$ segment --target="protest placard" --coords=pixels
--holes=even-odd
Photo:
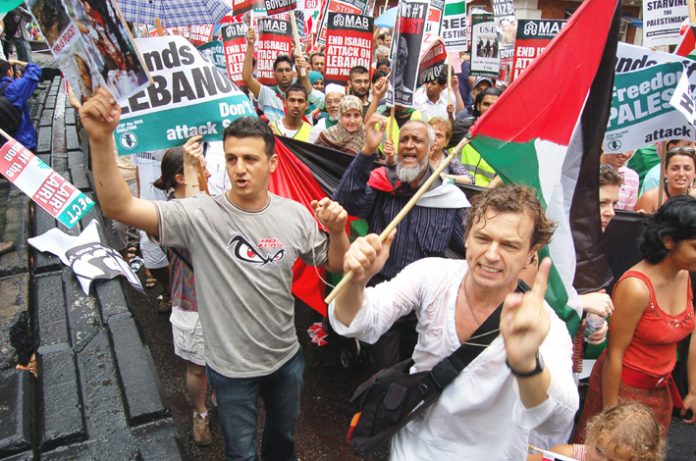
[[[693,127],[696,121],[696,103],[694,100],[694,95],[691,89],[689,74],[689,70],[685,65],[682,73],[673,95],[670,101],[670,105],[683,115],[688,122]]]
[[[243,23],[233,23],[228,26],[221,28],[221,36],[224,49],[224,54],[227,73],[231,80],[241,88],[245,88],[246,84],[242,77],[242,72],[243,64],[247,48],[246,33],[247,35],[247,26]]]
[[[444,15],[445,5],[445,0],[431,0],[429,7],[428,16],[426,26],[426,33],[432,34],[438,36],[441,34]]]
[[[374,0],[325,0],[319,20],[318,32],[316,40],[317,44],[326,45],[328,15],[330,12],[354,14],[359,15],[366,15],[371,16],[374,8]]]
[[[297,0],[297,9],[302,11],[304,13],[305,23],[305,37],[312,41],[312,35],[317,33],[321,12],[322,0]]]
[[[458,51],[462,52],[468,50],[468,37],[466,29],[467,25],[467,9],[465,0],[454,0],[446,2],[441,34],[449,52]]]
[[[445,65],[447,58],[447,52],[444,41],[440,38],[430,34],[426,34],[423,45],[423,52],[421,55],[418,74],[418,81],[417,86],[420,86],[427,82],[434,80],[440,75]]]
[[[566,22],[565,20],[520,20],[518,25],[514,51],[513,70],[512,68],[511,80],[517,78],[544,50],[547,45],[561,29]]]
[[[3,131],[3,135],[9,140],[0,149],[0,173],[9,181],[16,186],[42,208],[66,227],[73,228],[81,218],[88,213],[93,206],[94,202],[20,143],[12,139]]]
[[[689,18],[688,5],[687,0],[643,0],[643,45],[646,47],[654,47],[662,45],[675,45],[679,43],[680,39],[680,26]]]
[[[221,141],[223,129],[234,119],[244,116],[255,116],[256,114],[250,101],[230,80],[226,72],[205,61],[195,47],[182,37],[176,36],[137,39],[153,78],[153,84],[143,91],[123,101],[121,120],[115,131],[116,146],[120,155],[125,155],[179,146],[192,136],[202,134],[204,140]]]
[[[291,56],[293,40],[291,27],[289,21],[267,17],[258,19],[258,36],[256,44],[256,57],[257,61],[256,72],[256,78],[261,84],[268,85],[276,84],[273,69],[273,64],[278,55],[283,54]]]
[[[149,84],[150,79],[137,48],[114,1],[108,0],[97,2],[98,7],[93,5],[87,10],[80,0],[53,1],[49,0],[28,0],[27,4],[49,46],[54,57],[76,96],[83,102],[99,87],[106,87],[118,101],[137,92]]]
[[[268,16],[272,16],[292,11],[297,8],[297,4],[296,0],[264,0],[264,5]]]
[[[428,9],[428,2],[420,0],[403,0],[398,4],[399,12],[397,19],[396,31],[393,39],[390,58],[392,65],[390,80],[391,85],[387,93],[387,105],[400,105],[406,107],[412,107],[414,94],[418,83],[417,75]]]
[[[193,25],[187,26],[188,32],[188,40],[196,46],[200,46],[205,44],[211,41],[213,37],[214,26],[211,24],[209,25]]]
[[[500,67],[499,79],[510,82],[510,76],[513,65],[514,48],[517,26],[517,20],[515,16],[515,8],[513,0],[492,0],[492,5],[494,13],[494,20],[498,34],[498,38]]]
[[[348,82],[350,69],[355,66],[362,66],[369,69],[372,62],[373,18],[367,16],[342,13],[336,13],[330,12],[329,14],[324,78],[326,84],[331,83],[344,84]]]
[[[618,153],[632,150],[653,142],[675,138],[696,140],[696,131],[683,114],[670,104],[683,72],[687,69],[692,88],[696,83],[696,62],[673,55],[623,43],[618,44],[612,104],[609,120],[604,139],[604,150],[608,153]]]
[[[227,70],[226,58],[225,57],[223,42],[219,40],[215,40],[197,47],[203,58],[210,63],[223,70]]]
[[[498,40],[497,31],[492,14],[472,14],[471,70],[471,75],[495,78],[499,76],[500,66]]]

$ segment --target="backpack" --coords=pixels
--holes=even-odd
[[[11,82],[6,82],[0,89],[0,128],[6,132],[11,136],[15,136],[22,122],[22,112],[9,101],[4,95],[5,90]]]

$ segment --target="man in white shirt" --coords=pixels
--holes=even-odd
[[[414,106],[416,110],[426,115],[428,119],[435,117],[450,119],[450,115],[447,109],[451,103],[454,107],[452,116],[465,108],[461,95],[459,93],[459,83],[457,77],[453,75],[452,82],[451,100],[447,85],[447,67],[443,67],[442,71],[438,77],[426,83],[416,91],[414,98]]]
[[[466,261],[431,258],[422,259],[408,266],[392,280],[367,289],[366,282],[381,269],[388,257],[393,233],[383,245],[375,233],[356,240],[344,258],[344,271],[352,270],[355,277],[329,308],[330,322],[337,333],[373,343],[400,317],[415,309],[418,319],[418,342],[413,354],[412,373],[430,369],[466,341],[476,342],[471,334],[503,303],[499,336],[469,364],[443,392],[433,406],[413,420],[393,437],[390,456],[394,460],[429,459],[498,460],[525,460],[530,432],[550,442],[560,442],[578,407],[578,396],[572,374],[571,339],[564,324],[544,301],[550,261],[545,260],[531,290],[524,294],[514,292],[520,273],[539,249],[549,241],[553,230],[532,190],[521,185],[488,190],[476,197],[467,220]]]

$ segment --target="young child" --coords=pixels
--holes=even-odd
[[[552,448],[551,452],[579,461],[663,461],[665,444],[660,433],[660,428],[648,407],[639,403],[627,401],[618,404],[605,410],[591,419],[587,426],[585,445],[559,445]],[[527,461],[540,461],[544,459],[542,454],[528,455]]]
[[[172,329],[175,354],[186,361],[186,383],[189,396],[193,406],[193,438],[196,445],[204,446],[212,443],[208,413],[205,403],[208,381],[205,369],[204,346],[203,334],[197,308],[193,268],[189,252],[182,248],[168,248],[167,253],[170,265],[170,277],[172,308],[170,319]],[[184,150],[180,147],[168,150],[162,159],[161,166],[162,176],[152,184],[167,194],[169,199],[187,197],[186,184],[184,178]]]

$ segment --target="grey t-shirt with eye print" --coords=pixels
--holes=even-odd
[[[194,271],[198,307],[205,341],[205,356],[207,364],[222,375],[233,378],[248,378],[271,374],[296,354],[299,349],[294,322],[294,299],[291,293],[294,263],[298,258],[310,265],[322,266],[327,262],[328,248],[328,237],[318,229],[317,224],[310,212],[301,204],[269,193],[269,204],[262,211],[248,212],[234,206],[225,194],[215,197],[201,195],[191,198],[156,203],[159,215],[159,243],[166,246],[187,248],[190,252]]]

